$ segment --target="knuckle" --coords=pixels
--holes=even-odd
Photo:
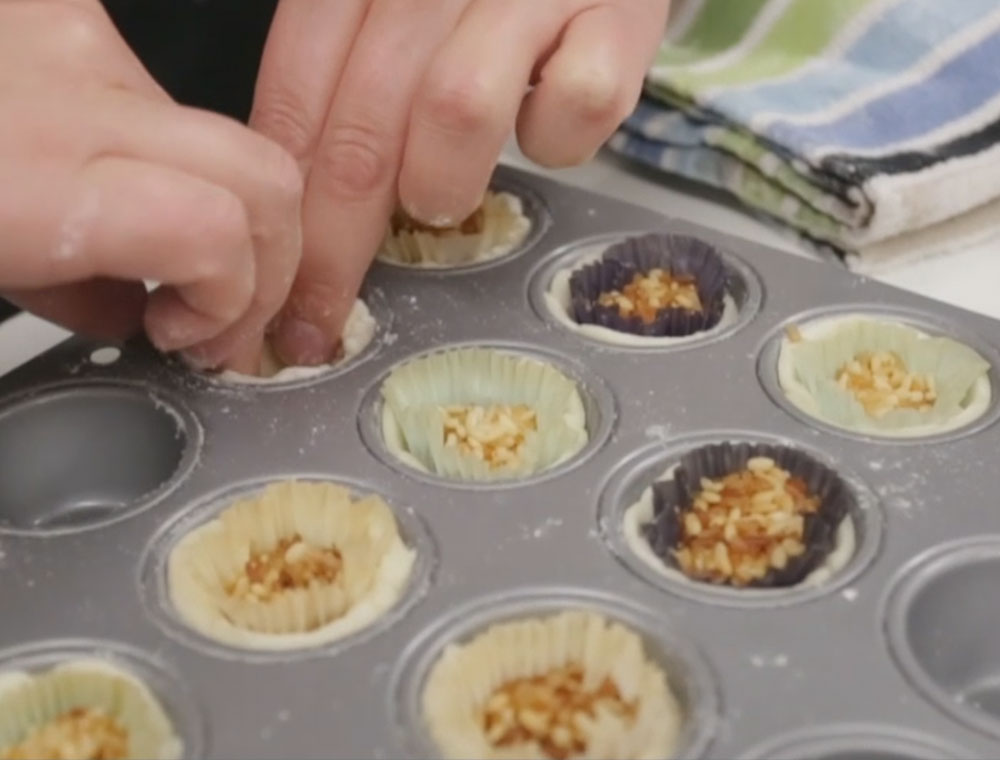
[[[631,110],[632,104],[630,95],[622,85],[619,78],[602,69],[586,71],[582,70],[563,78],[562,83],[565,98],[571,110],[580,118],[588,122],[605,125],[616,125],[626,117]]]
[[[344,125],[332,128],[315,154],[310,176],[322,183],[322,188],[334,196],[348,200],[365,198],[381,188],[389,179],[390,163],[385,138],[375,130],[368,127]]]
[[[462,134],[479,132],[490,126],[495,117],[497,107],[488,87],[482,82],[470,77],[460,81],[445,81],[432,83],[428,88],[422,104],[422,108],[428,121],[449,133]]]
[[[62,4],[59,10],[59,17],[52,20],[53,28],[58,30],[60,48],[67,55],[88,58],[105,48],[108,35],[108,31],[100,15],[90,8],[77,4]]]
[[[266,159],[267,173],[270,182],[272,193],[278,205],[284,209],[298,207],[301,201],[304,183],[303,176],[298,164],[291,154],[278,146],[274,146]]]
[[[309,111],[303,99],[294,91],[284,86],[274,86],[262,85],[257,93],[250,121],[254,128],[278,142],[297,159],[301,159],[308,155],[314,140],[308,117]]]
[[[201,224],[191,234],[197,235],[201,242],[200,249],[210,254],[199,258],[199,275],[209,278],[227,275],[233,271],[234,266],[250,249],[250,237],[248,216],[243,203],[234,195],[228,192],[221,191],[207,194],[204,198],[200,199],[197,214],[192,218],[200,218]]]

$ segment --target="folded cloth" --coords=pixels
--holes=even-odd
[[[672,22],[647,80],[643,101],[610,142],[610,148],[633,159],[728,191],[753,208],[794,227],[810,239],[845,254],[854,268],[874,271],[898,261],[944,250],[955,244],[979,242],[1000,231],[1000,5],[994,0],[835,0],[685,0]]]

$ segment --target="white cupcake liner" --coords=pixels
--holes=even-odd
[[[989,371],[990,364],[971,348],[950,338],[929,336],[905,325],[869,319],[848,319],[841,322],[821,336],[783,344],[782,353],[787,355],[785,376],[782,384],[792,400],[815,416],[846,429],[902,434],[909,430],[949,429],[952,421],[962,416],[980,390],[978,385]],[[836,381],[837,372],[859,352],[889,351],[898,354],[910,372],[931,375],[936,383],[937,401],[929,410],[895,409],[878,418],[869,416],[851,391],[841,388]],[[798,393],[790,392],[789,385],[798,385]]]
[[[371,624],[395,603],[409,578],[415,554],[403,544],[392,510],[376,495],[355,501],[349,489],[329,483],[285,481],[269,485],[261,492],[235,502],[214,519],[185,535],[171,551],[167,566],[170,597],[180,616],[195,629],[216,641],[252,649],[283,649],[311,646],[336,640]],[[281,539],[297,535],[314,547],[336,547],[343,563],[334,583],[287,590],[266,601],[248,601],[229,596],[227,586],[240,574],[251,554],[272,549]]]
[[[0,673],[0,755],[21,742],[33,731],[76,708],[96,709],[117,722],[128,733],[128,758],[153,758],[161,760],[172,760],[181,756],[182,745],[165,711],[149,688],[134,676],[104,661],[82,659],[65,662],[38,673],[19,671]]]
[[[517,678],[533,677],[569,664],[579,664],[584,672],[584,689],[595,690],[606,677],[611,679],[625,702],[636,702],[637,710],[632,720],[609,714],[597,714],[587,728],[587,749],[582,758],[668,758],[677,745],[682,720],[681,709],[661,668],[646,657],[641,638],[622,624],[609,621],[599,614],[585,611],[569,611],[545,617],[531,618],[496,624],[466,643],[449,645],[431,669],[422,695],[423,714],[431,734],[445,758],[542,758],[547,757],[535,742],[499,748],[490,745],[481,720],[487,702],[496,689]]]
[[[384,402],[382,416],[383,437],[389,450],[410,465],[442,476],[464,480],[489,480],[522,477],[547,469],[567,459],[580,450],[588,440],[583,402],[575,383],[552,366],[537,360],[488,349],[452,349],[417,359],[395,370],[382,386]],[[444,445],[444,407],[457,404],[480,405],[527,405],[536,412],[537,430],[527,432],[516,462],[496,467],[457,447]]]
[[[353,305],[344,328],[341,343],[343,354],[332,363],[316,366],[287,366],[277,357],[269,341],[265,341],[258,375],[248,375],[230,370],[226,370],[219,375],[220,379],[230,382],[262,385],[306,379],[320,374],[355,357],[370,344],[376,333],[377,325],[366,303],[358,298]]]
[[[482,231],[474,234],[464,234],[458,228],[433,232],[417,230],[394,233],[390,230],[383,241],[378,255],[379,259],[412,266],[430,268],[448,268],[486,261],[509,253],[524,241],[531,229],[531,220],[524,214],[521,199],[511,193],[487,191],[482,206],[483,214]]]

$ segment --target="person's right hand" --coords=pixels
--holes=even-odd
[[[125,337],[144,325],[151,340],[162,351],[182,350],[195,364],[256,372],[265,326],[284,302],[296,272],[301,249],[300,212],[302,179],[296,161],[274,143],[231,119],[176,105],[152,79],[116,31],[97,0],[0,0],[0,293],[22,307],[73,329],[103,337]],[[147,296],[142,280],[158,281],[164,285]]]

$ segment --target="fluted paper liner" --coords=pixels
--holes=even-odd
[[[168,561],[168,580],[171,599],[181,617],[196,630],[220,642],[253,649],[282,649],[316,645],[339,639],[371,624],[396,603],[409,577],[416,554],[402,542],[392,510],[376,495],[356,500],[348,488],[328,483],[285,481],[269,485],[259,493],[237,501],[212,520],[186,534],[171,551]],[[264,602],[230,597],[226,588],[241,572],[252,554],[273,549],[280,540],[297,534],[315,548],[337,548],[343,563],[333,583],[313,583],[305,588],[286,589]]]
[[[531,228],[531,220],[524,214],[522,200],[512,193],[488,191],[482,205],[483,219],[481,232],[465,235],[458,228],[438,231],[402,230],[396,233],[389,229],[381,245],[378,257],[383,260],[419,267],[434,268],[454,267],[493,259],[510,252],[525,240]]]
[[[81,659],[64,662],[41,672],[13,671],[0,674],[0,757],[6,756],[11,747],[22,742],[33,731],[77,708],[97,709],[120,725],[128,735],[128,758],[153,758],[161,760],[172,760],[181,756],[182,745],[163,707],[148,687],[133,675],[107,662],[95,659]]]
[[[706,242],[686,236],[654,233],[627,239],[607,249],[600,259],[576,270],[570,278],[570,316],[580,324],[596,324],[613,330],[649,337],[682,337],[714,328],[724,315],[727,279],[725,264],[716,250]],[[638,273],[645,273],[658,268],[676,275],[693,276],[703,309],[695,311],[675,307],[661,309],[652,323],[645,323],[639,316],[623,317],[616,306],[600,305],[599,300],[602,293],[623,289]]]
[[[449,645],[431,669],[422,696],[424,718],[432,736],[445,758],[546,758],[536,742],[497,748],[490,744],[484,731],[482,715],[492,692],[511,680],[542,675],[550,670],[574,663],[583,667],[583,688],[594,691],[605,678],[612,680],[625,702],[636,702],[637,710],[632,719],[604,713],[587,722],[587,758],[669,758],[677,745],[683,713],[662,669],[646,656],[641,637],[621,623],[592,612],[571,610],[546,617],[528,618],[494,625],[466,643]]]
[[[796,585],[823,563],[835,548],[840,524],[850,513],[855,500],[851,490],[837,473],[800,450],[785,446],[762,443],[734,443],[726,442],[702,447],[685,454],[670,478],[653,483],[653,521],[643,526],[642,531],[654,553],[670,566],[682,572],[672,552],[679,547],[684,515],[691,509],[695,498],[701,489],[701,478],[720,479],[731,473],[745,469],[748,461],[754,457],[769,457],[778,466],[804,481],[809,494],[819,498],[820,504],[817,512],[804,515],[803,555],[788,558],[788,564],[781,570],[771,569],[763,578],[753,580],[747,585],[753,587],[784,587]]]
[[[808,392],[810,411],[820,418],[838,426],[853,430],[900,431],[909,428],[943,426],[963,412],[977,383],[989,370],[989,363],[971,348],[950,338],[929,336],[903,324],[867,319],[847,320],[826,336],[785,343],[782,350],[789,353],[795,375]],[[869,416],[851,391],[840,387],[836,381],[837,372],[859,352],[893,351],[901,358],[910,372],[932,375],[936,382],[937,400],[929,410],[895,409],[878,418]]]
[[[450,350],[416,359],[394,370],[382,386],[383,403],[382,420],[383,436],[390,451],[410,465],[445,477],[479,481],[524,477],[547,469],[567,459],[580,450],[588,440],[584,406],[576,383],[546,362],[495,350],[474,348]],[[536,412],[537,430],[527,432],[517,460],[497,468],[458,447],[445,445],[443,407],[457,404],[470,405],[525,404]]]

